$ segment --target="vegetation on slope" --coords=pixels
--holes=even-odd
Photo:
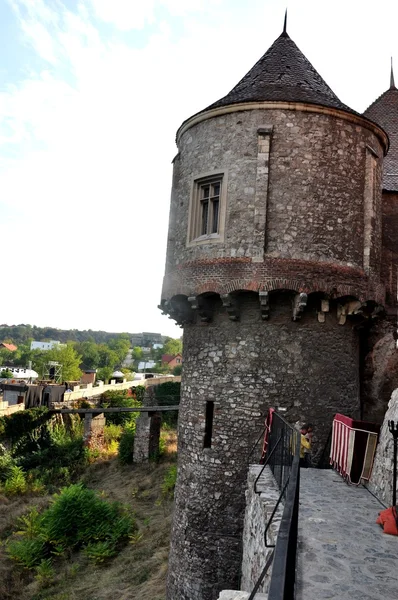
[[[86,489],[95,502],[106,502],[113,506],[125,506],[135,521],[124,544],[119,545],[116,557],[99,555],[100,563],[96,562],[96,553],[84,552],[82,544],[71,547],[62,552],[51,554],[51,562],[44,560],[31,570],[21,566],[16,568],[8,550],[10,541],[23,537],[14,532],[21,530],[21,522],[17,519],[23,517],[22,532],[31,523],[35,531],[35,517],[29,521],[29,514],[49,515],[45,508],[55,506],[56,502],[47,493],[38,498],[31,494],[7,496],[0,493],[0,538],[3,542],[0,547],[0,599],[5,600],[135,600],[164,600],[173,493],[176,471],[175,460],[176,442],[175,433],[171,431],[162,431],[163,455],[159,463],[151,463],[143,465],[121,466],[116,456],[108,457],[101,456],[87,467],[80,480],[84,487],[71,485],[68,489]]]

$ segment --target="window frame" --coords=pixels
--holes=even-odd
[[[225,218],[226,212],[227,180],[227,172],[218,170],[200,174],[193,178],[192,183],[188,219],[187,246],[198,245],[208,243],[219,243],[224,241]],[[209,186],[207,221],[207,232],[202,234],[203,218],[202,206],[204,204],[201,196],[201,192],[205,186]],[[212,232],[214,225],[212,220],[214,212],[214,198],[218,198],[218,226],[216,232]],[[211,195],[210,191],[212,186],[220,183],[220,188],[219,195]]]

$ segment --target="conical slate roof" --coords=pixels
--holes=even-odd
[[[388,135],[390,143],[388,152],[384,160],[383,167],[383,188],[387,191],[398,191],[398,89],[395,87],[393,73],[391,73],[391,79],[390,88],[385,92],[370,105],[364,113],[364,116],[372,120],[384,129]]]
[[[233,89],[223,98],[206,108],[206,111],[215,108],[238,103],[251,102],[273,101],[304,102],[340,109],[354,113],[354,111],[341,102],[284,30],[264,55]]]

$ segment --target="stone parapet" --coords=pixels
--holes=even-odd
[[[239,591],[233,590],[223,590],[220,594],[218,600],[248,600],[250,593],[246,592]],[[255,595],[255,600],[267,600],[269,594],[259,593]]]
[[[265,546],[264,536],[265,528],[278,501],[280,493],[270,469],[266,467],[260,477],[254,491],[254,483],[262,468],[262,465],[250,465],[246,495],[246,506],[243,533],[243,543],[241,589],[251,593],[273,549]],[[267,532],[267,545],[275,546],[283,511],[283,505],[280,504]],[[258,591],[267,592],[272,571],[271,567]]]
[[[372,472],[370,480],[367,486],[372,493],[382,502],[387,506],[391,506],[392,502],[393,484],[393,438],[388,428],[388,420],[398,421],[398,388],[392,394],[379,436],[379,442],[377,448]]]

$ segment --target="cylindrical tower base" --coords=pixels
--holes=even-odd
[[[269,406],[286,408],[285,418],[293,424],[298,420],[314,423],[316,441],[314,459],[321,454],[335,413],[339,411],[358,418],[360,406],[359,396],[358,335],[350,323],[339,325],[332,305],[323,322],[318,322],[317,313],[309,306],[299,322],[292,322],[292,297],[281,293],[274,297],[269,321],[262,321],[257,294],[243,294],[239,300],[239,321],[232,321],[224,309],[216,305],[212,322],[187,325],[184,330],[184,368],[179,420],[179,451],[175,514],[169,565],[168,600],[216,600],[221,589],[237,589],[239,583],[241,542],[244,508],[244,492],[249,452],[262,427]]]

